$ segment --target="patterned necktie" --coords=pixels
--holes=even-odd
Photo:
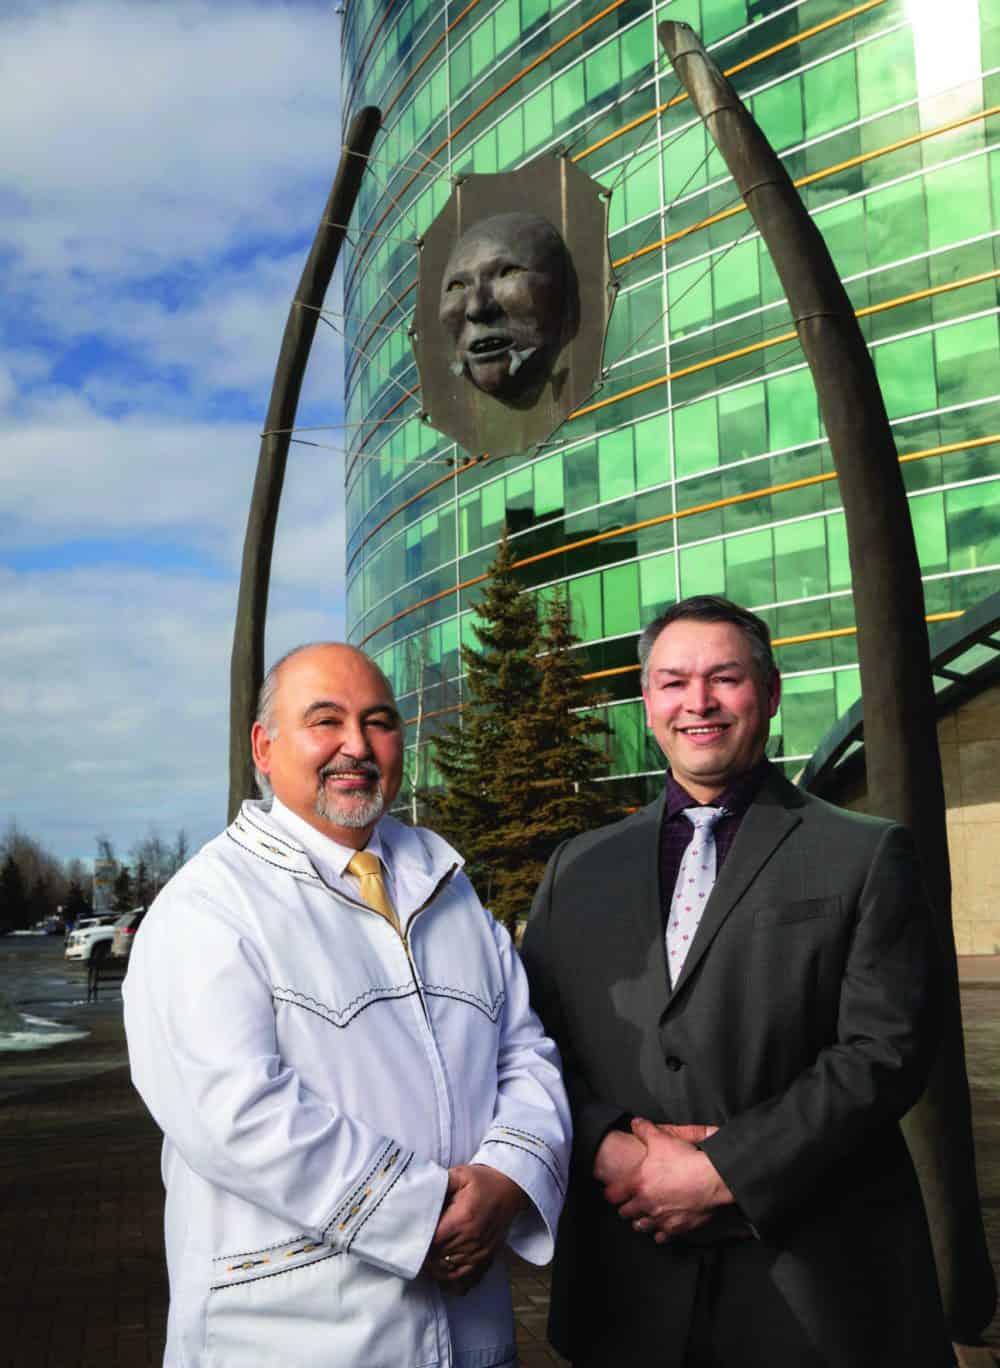
[[[401,932],[399,921],[390,899],[383,879],[382,863],[378,855],[366,850],[361,850],[354,854],[347,866],[347,871],[358,879],[362,899],[375,911],[389,922],[397,932]]]
[[[715,881],[717,864],[714,827],[727,811],[723,808],[703,806],[684,809],[683,814],[694,828],[694,833],[683,855],[672,897],[666,932],[667,963],[671,986],[677,981]]]

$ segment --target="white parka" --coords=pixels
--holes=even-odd
[[[450,1164],[485,1163],[509,1175],[531,1198],[509,1233],[510,1246],[532,1263],[548,1262],[565,1187],[570,1122],[555,1049],[529,1008],[525,976],[507,935],[482,908],[451,847],[433,833],[382,818],[378,835],[390,853],[403,938],[374,911],[328,888],[305,853],[256,803],[246,803],[236,821],[189,862],[158,896],[136,939],[123,992],[133,1080],[164,1134],[165,1224],[171,1299],[165,1364],[219,1368],[490,1368],[516,1362],[509,1288],[500,1260],[471,1294],[457,1298],[420,1272],[440,1213]]]

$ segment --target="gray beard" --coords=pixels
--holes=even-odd
[[[375,793],[369,798],[365,799],[356,798],[345,801],[328,794],[324,786],[318,793],[314,809],[317,815],[334,825],[350,829],[363,828],[374,824],[384,811],[384,797],[380,779]]]

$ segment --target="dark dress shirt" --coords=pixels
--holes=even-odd
[[[735,780],[710,804],[698,803],[674,778],[668,770],[665,781],[666,795],[660,835],[660,903],[664,928],[667,922],[675,884],[684,853],[694,834],[694,826],[683,814],[685,808],[704,806],[723,807],[727,815],[721,818],[714,828],[716,846],[717,876],[720,871],[736,836],[745,813],[756,796],[767,771],[767,760],[761,760],[758,764]]]

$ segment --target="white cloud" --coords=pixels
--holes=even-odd
[[[183,825],[195,841],[202,842],[224,826],[227,797],[229,660],[235,595],[234,581],[108,566],[67,572],[0,573],[0,653],[15,666],[5,688],[6,747],[0,778],[0,824],[12,819],[63,858],[91,855],[96,832],[110,831],[122,853],[154,823],[166,834]],[[333,605],[320,595],[290,594],[279,581],[273,591],[266,651],[270,659],[302,640],[340,635],[341,625]]]
[[[122,853],[155,822],[166,835],[183,824],[196,842],[213,835],[225,818],[227,776],[229,655],[245,522],[272,376],[289,304],[340,154],[338,22],[329,5],[300,0],[12,0],[0,15],[0,117],[6,136],[0,175],[0,262],[6,306],[0,332],[0,411],[3,415],[0,496],[0,650],[4,651],[8,741],[0,774],[0,822],[12,817],[61,856],[90,855],[96,831],[109,831]],[[343,459],[332,450],[291,447],[272,570],[267,639],[269,660],[299,641],[343,634]],[[321,325],[300,407],[300,422],[336,423],[341,416],[342,343]],[[316,440],[342,445],[336,429]]]
[[[141,273],[232,245],[248,231],[290,232],[307,224],[309,206],[295,200],[294,191],[334,166],[339,147],[337,22],[326,6],[196,0],[55,0],[9,12],[0,23],[0,117],[7,132],[3,176],[6,189],[22,198],[22,211],[8,230],[29,269]]]
[[[49,361],[86,336],[129,347],[147,367],[177,367],[201,387],[256,391],[269,380],[291,296],[340,155],[338,22],[326,5],[214,0],[58,0],[17,10],[0,19],[0,120],[8,134],[0,177],[0,249],[11,253],[6,294],[16,302],[11,328],[44,327],[54,342]]]

